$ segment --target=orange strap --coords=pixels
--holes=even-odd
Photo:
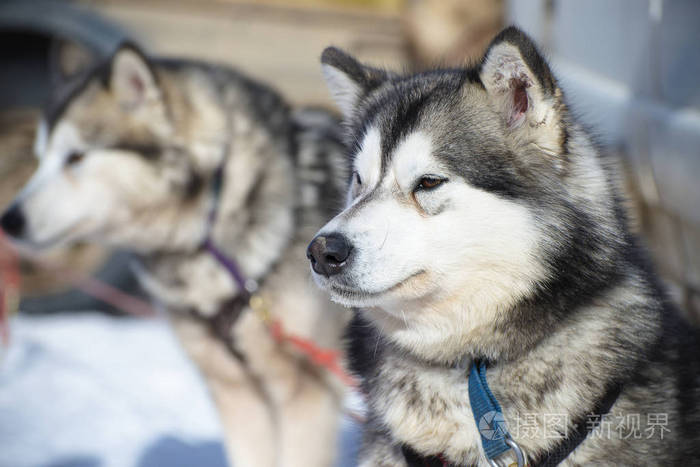
[[[19,300],[20,276],[16,253],[9,243],[5,240],[4,233],[0,229],[0,344],[4,345],[8,345],[10,336],[9,327],[9,319],[11,315],[17,311]]]
[[[277,318],[270,321],[269,328],[272,335],[275,340],[280,343],[287,343],[306,356],[311,362],[320,367],[324,368],[336,376],[347,386],[354,389],[358,389],[358,382],[349,374],[343,369],[339,362],[340,358],[340,353],[335,350],[322,348],[318,346],[311,340],[288,334],[285,332],[281,322]]]

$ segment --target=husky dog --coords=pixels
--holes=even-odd
[[[338,349],[344,326],[341,313],[327,312],[333,305],[308,277],[304,251],[309,238],[330,216],[345,182],[343,154],[337,123],[330,115],[310,109],[293,112],[276,92],[229,69],[201,63],[148,58],[134,46],[125,44],[107,61],[70,80],[45,113],[35,146],[41,165],[1,219],[3,229],[21,245],[42,248],[78,241],[94,241],[136,251],[143,286],[174,312],[175,328],[205,377],[221,412],[230,459],[235,466],[328,466],[333,462],[342,396],[341,388],[331,375],[314,367],[295,349],[275,341],[260,317],[250,310],[236,281],[202,244],[209,238],[223,254],[236,262],[243,276],[260,284],[259,292],[273,317],[281,322],[287,333],[316,341],[320,346]]]
[[[562,450],[564,465],[698,465],[700,461],[700,348],[695,334],[670,305],[627,226],[613,168],[569,110],[562,91],[545,60],[527,35],[512,26],[496,36],[478,66],[400,75],[365,66],[338,49],[328,48],[322,55],[322,66],[331,92],[343,112],[351,140],[353,172],[346,209],[325,225],[307,249],[316,281],[338,304],[359,308],[349,328],[351,366],[362,377],[369,410],[361,451],[361,466],[440,465],[489,465],[471,406],[465,369],[474,361],[487,362],[487,383],[500,406],[509,433],[533,464],[555,465],[544,461]],[[572,438],[588,415],[601,415],[600,419],[574,443]],[[514,461],[514,448],[495,461]]]

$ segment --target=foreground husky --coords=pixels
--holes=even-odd
[[[215,257],[218,253],[235,262],[247,281],[257,281],[270,312],[289,333],[316,341],[319,345],[337,349],[344,324],[339,313],[329,312],[330,302],[309,280],[304,249],[309,238],[329,217],[337,191],[335,181],[345,182],[333,160],[342,153],[333,120],[315,111],[293,114],[276,93],[230,70],[197,63],[147,59],[136,48],[125,45],[108,61],[72,80],[45,114],[35,146],[41,162],[37,172],[1,219],[3,228],[23,245],[42,248],[84,239],[131,249],[139,254],[141,277],[148,291],[176,312],[174,320],[180,337],[205,376],[222,415],[231,460],[235,466],[328,466],[334,458],[341,393],[331,376],[313,366],[291,347],[275,343],[261,317],[252,312],[233,276]]]
[[[479,66],[403,76],[367,67],[337,49],[327,48],[321,59],[330,89],[344,113],[352,142],[353,173],[347,208],[322,228],[308,249],[316,282],[339,304],[361,308],[350,327],[351,358],[368,396],[369,414],[361,455],[361,466],[440,465],[488,465],[485,444],[507,430],[507,451],[491,460],[514,462],[522,451],[533,465],[700,465],[699,348],[694,336],[665,297],[626,223],[612,168],[570,112],[556,79],[528,36],[511,27],[495,38]],[[502,412],[502,421],[474,417],[481,408],[469,400],[483,400],[489,387]]]

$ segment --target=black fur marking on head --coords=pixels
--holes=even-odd
[[[135,153],[148,160],[155,160],[159,158],[164,151],[163,147],[155,143],[120,142],[110,146],[110,149],[118,150]]]
[[[403,78],[393,75],[385,86],[368,95],[358,103],[358,119],[354,122],[350,122],[353,136],[351,154],[356,155],[360,150],[361,141],[370,127],[377,126],[381,134],[382,170],[389,164],[394,149],[406,136],[423,125],[431,123],[425,121],[424,116],[433,103],[445,101],[453,101],[465,82],[477,82],[479,76],[471,70],[447,69],[430,71]]]
[[[398,105],[395,111],[394,118],[387,119],[381,127],[381,131],[382,173],[388,165],[390,161],[393,151],[402,139],[403,139],[415,129],[426,106],[430,102],[432,89],[422,93],[415,99],[409,101],[397,100]]]

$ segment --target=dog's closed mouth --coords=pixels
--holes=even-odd
[[[13,243],[28,254],[33,252],[46,250],[60,244],[77,231],[83,222],[83,219],[79,219],[78,221],[74,222],[67,227],[43,240],[37,240],[30,238],[25,238],[13,239]]]
[[[363,298],[374,297],[394,291],[405,285],[414,279],[427,273],[422,269],[408,276],[404,279],[389,287],[376,291],[363,290],[342,285],[334,284],[333,283],[329,284],[329,289],[334,293],[347,298]]]

